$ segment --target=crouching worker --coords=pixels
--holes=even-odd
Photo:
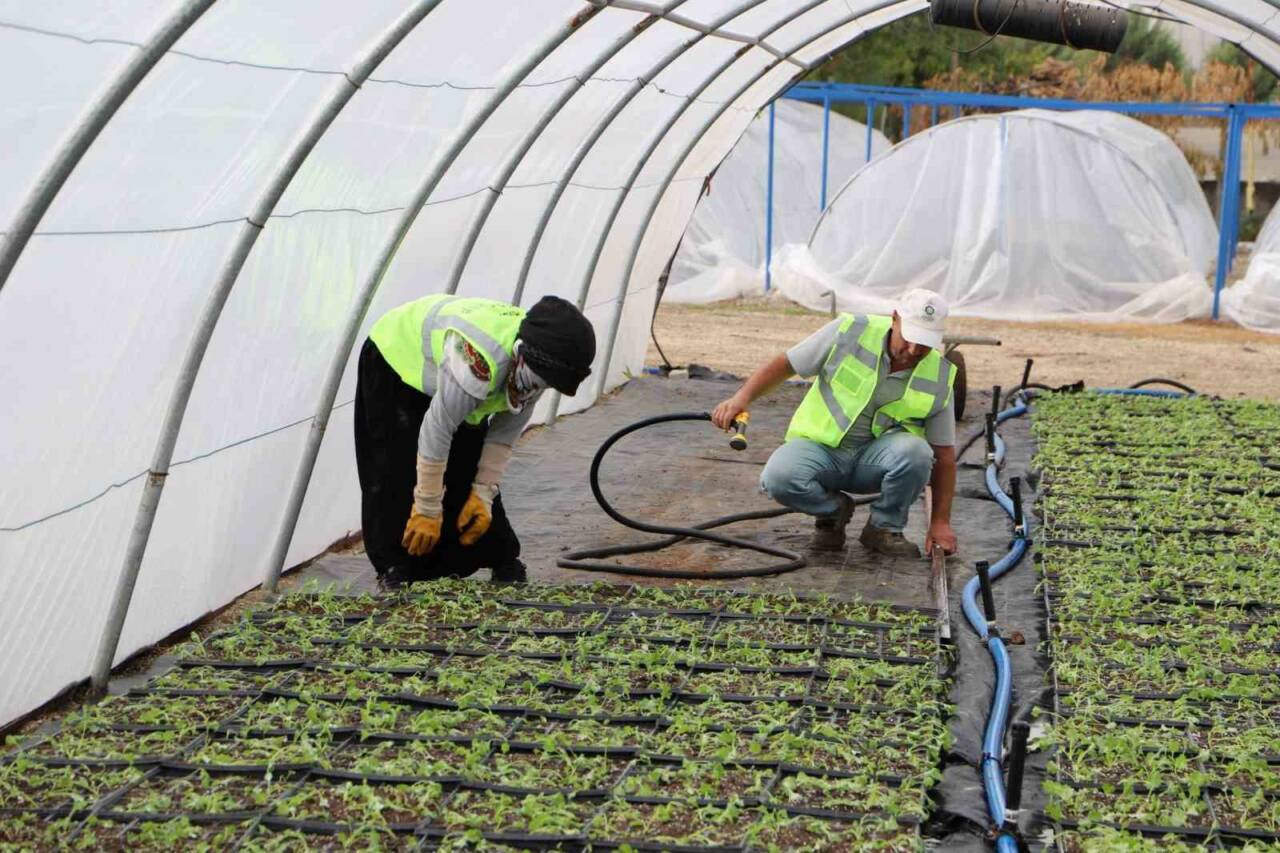
[[[571,396],[588,375],[596,351],[592,325],[574,305],[558,297],[546,296],[529,310],[487,299],[439,295],[424,297],[391,310],[374,324],[359,357],[354,418],[356,459],[362,495],[362,519],[365,548],[383,583],[393,584],[449,576],[464,577],[483,567],[492,568],[495,581],[523,581],[526,577],[518,539],[504,511],[499,486],[514,445],[531,416],[537,398],[548,386]]]
[[[778,503],[816,517],[813,547],[819,550],[842,550],[854,505],[846,493],[879,493],[859,540],[867,549],[889,556],[920,557],[920,549],[902,536],[910,508],[927,483],[933,486],[933,516],[924,542],[927,553],[936,546],[952,554],[958,545],[949,520],[956,479],[955,430],[952,390],[956,370],[940,353],[948,305],[938,293],[917,288],[904,294],[892,316],[845,314],[756,370],[736,394],[713,411],[713,423],[724,429],[755,400],[795,374],[816,379],[790,422],[785,444],[772,454],[762,474],[761,488]]]

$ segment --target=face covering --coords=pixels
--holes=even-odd
[[[526,364],[517,344],[516,361],[510,374],[507,390],[508,403],[509,409],[513,412],[519,412],[549,386],[544,380],[540,377]]]

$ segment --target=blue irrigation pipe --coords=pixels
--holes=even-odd
[[[820,211],[825,211],[827,202],[829,166],[830,120],[831,101],[829,97],[825,97],[823,101],[823,108],[824,112],[823,120],[822,155],[821,172]]]
[[[997,853],[1015,853],[1019,848],[1007,811],[1006,789],[1003,774],[1003,746],[1012,703],[1012,673],[1008,652],[994,625],[980,609],[977,600],[981,580],[975,576],[966,585],[963,592],[963,610],[972,627],[987,646],[997,675],[990,711],[984,731],[981,770],[989,815],[998,832],[996,847]],[[1017,518],[1014,502],[999,485],[998,471],[1006,456],[1006,445],[997,433],[993,435],[993,452],[987,466],[985,479],[988,492],[1011,519]],[[988,568],[988,578],[992,583],[1018,564],[1029,549],[1031,538],[1029,518],[1024,515],[1021,528],[1016,529],[1012,548],[1002,559]],[[1096,389],[1093,393],[1146,397],[1187,397],[1184,392],[1146,389]],[[1026,414],[1030,407],[1024,402],[999,414],[996,423]]]
[[[1090,393],[1112,396],[1135,396],[1165,398],[1180,398],[1190,396],[1183,392],[1154,389],[1107,389],[1089,389]]]
[[[1008,652],[994,625],[994,614],[983,614],[976,603],[981,580],[975,576],[965,586],[962,599],[965,616],[975,631],[987,646],[992,658],[996,676],[991,707],[984,732],[981,768],[989,815],[994,825],[1000,831],[995,848],[1002,853],[1012,853],[1018,849],[1016,837],[1006,827],[1008,822],[1005,785],[1003,775],[1003,748],[1012,699],[1012,674]],[[993,437],[993,452],[986,469],[986,486],[991,495],[1011,519],[1015,518],[1015,504],[999,485],[998,472],[1006,453],[1005,443],[996,433]],[[992,583],[1017,565],[1025,555],[1030,545],[1030,524],[1024,515],[1021,527],[1015,529],[1015,538],[1011,550],[987,570],[989,579]],[[1027,413],[1029,407],[1024,403],[1002,412],[996,417],[996,424]]]
[[[771,101],[769,107],[767,184],[766,191],[766,224],[765,247],[765,290],[767,294],[771,289],[771,265],[773,240],[774,196],[775,141],[776,119],[775,102]]]

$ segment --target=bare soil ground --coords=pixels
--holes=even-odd
[[[955,317],[949,324],[949,333],[998,337],[1003,346],[964,346],[970,390],[1017,384],[1027,358],[1036,359],[1031,379],[1055,386],[1083,379],[1094,387],[1122,387],[1150,377],[1174,378],[1201,391],[1229,398],[1280,399],[1280,336],[1252,332],[1226,322],[1199,321],[1172,325],[1009,322]],[[696,363],[744,376],[771,355],[790,346],[828,321],[830,315],[812,312],[789,303],[761,300],[744,300],[705,306],[665,304],[658,310],[654,334],[667,357],[675,364]],[[654,366],[663,362],[651,342],[646,362]]]

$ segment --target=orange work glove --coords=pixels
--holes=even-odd
[[[460,543],[465,546],[474,545],[488,530],[492,521],[492,504],[496,489],[492,490],[480,484],[475,484],[467,500],[459,513],[457,525],[460,533]]]
[[[415,507],[411,513],[402,540],[402,544],[409,554],[415,556],[420,556],[430,553],[439,542],[441,537],[442,519],[438,516],[433,517],[420,514]]]

